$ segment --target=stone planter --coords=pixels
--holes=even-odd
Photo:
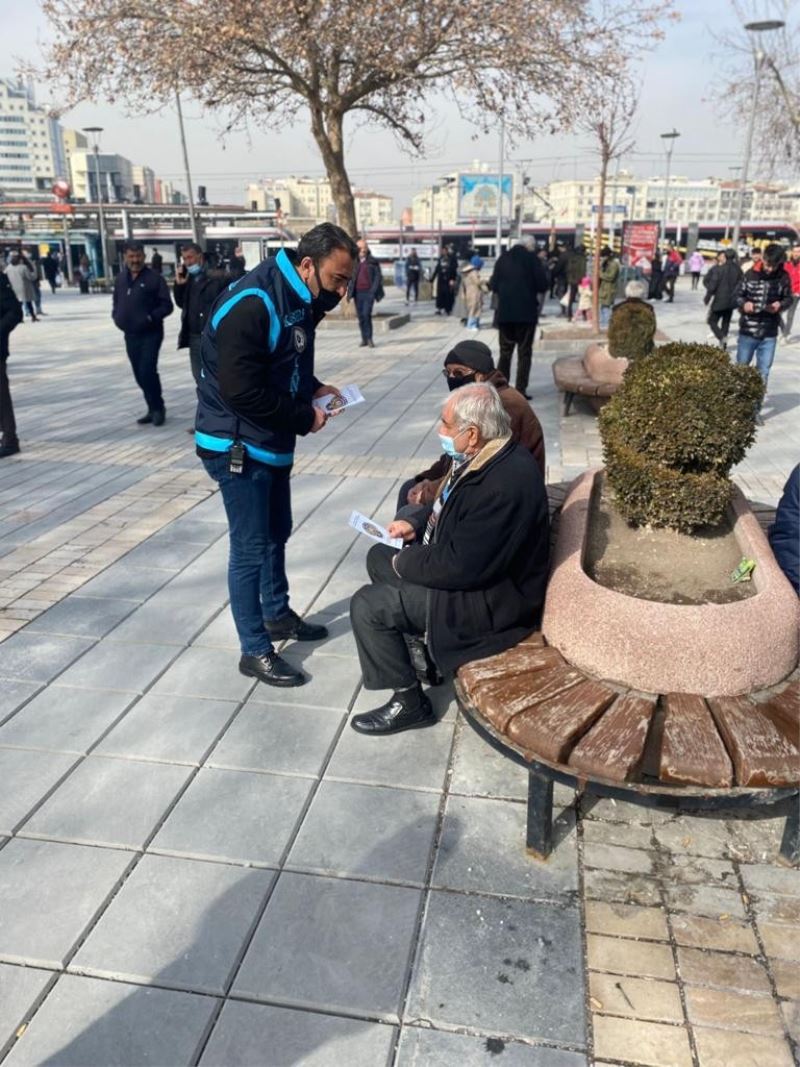
[[[755,596],[735,603],[688,605],[663,603],[636,598],[597,584],[584,570],[591,500],[599,469],[587,471],[574,482],[563,505],[542,626],[547,642],[557,648],[569,662],[591,675],[650,693],[682,692],[711,696],[734,695],[774,686],[789,675],[798,664],[798,599],[774,559],[769,544],[742,493],[736,488],[732,504],[733,532],[743,555],[756,560],[754,575]]]
[[[606,345],[592,343],[587,347],[583,360],[584,366],[588,375],[597,382],[619,386],[622,382],[624,374],[628,367],[628,360],[624,358],[616,358],[610,355]]]

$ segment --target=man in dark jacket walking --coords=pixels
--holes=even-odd
[[[0,458],[6,458],[20,451],[6,365],[9,357],[9,337],[14,328],[23,320],[22,306],[4,271],[0,269]]]
[[[230,279],[220,272],[211,275],[205,265],[202,249],[195,243],[189,243],[181,249],[182,263],[176,273],[173,295],[176,306],[181,309],[181,323],[177,349],[188,348],[192,373],[195,383],[199,382],[201,363],[201,335],[213,304]]]
[[[147,405],[147,413],[136,421],[141,425],[152,423],[155,427],[163,425],[165,420],[165,409],[157,364],[164,333],[163,320],[172,313],[173,307],[164,277],[145,265],[144,248],[140,241],[125,241],[124,254],[125,266],[116,279],[113,294],[112,318],[115,324],[124,334],[127,353],[136,382],[142,391]]]
[[[580,283],[587,271],[587,258],[584,246],[580,244],[569,252],[566,265],[566,279],[568,286],[568,303],[566,311],[569,321],[573,320],[573,307],[577,297]]]
[[[741,312],[737,353],[737,364],[748,364],[755,358],[756,366],[764,381],[766,387],[775,351],[782,312],[789,308],[792,302],[791,281],[784,267],[785,252],[778,244],[769,244],[763,252],[763,266],[761,270],[751,269],[745,275],[737,295],[737,306]]]
[[[371,549],[366,563],[372,584],[363,587],[352,597],[350,613],[366,690],[393,689],[393,696],[376,710],[352,717],[351,726],[360,732],[377,736],[435,724],[437,720],[421,688],[406,640],[427,634],[428,652],[442,675],[454,673],[462,664],[505,651],[527,637],[539,623],[547,579],[549,543],[548,503],[543,479],[531,452],[510,440],[510,420],[495,389],[487,383],[475,383],[456,390],[444,406],[439,432],[444,450],[454,458],[453,468],[431,508],[405,509],[389,527],[389,533],[410,543],[400,551],[378,544]],[[422,544],[411,544],[422,530]]]
[[[727,349],[727,341],[731,318],[736,305],[737,292],[743,276],[732,249],[728,249],[719,256],[720,261],[707,273],[704,284],[706,289],[705,303],[710,305],[707,321],[711,330],[723,349]]]
[[[531,399],[527,392],[535,331],[538,319],[538,295],[547,290],[549,280],[545,269],[535,253],[532,238],[524,238],[521,242],[502,254],[497,261],[488,286],[498,296],[495,323],[498,328],[500,354],[497,368],[506,379],[511,379],[511,363],[515,346],[518,354],[515,387],[527,399]]]
[[[348,288],[348,299],[355,298],[356,310],[362,339],[359,347],[374,347],[372,315],[375,302],[382,299],[383,293],[382,277],[380,265],[370,252],[366,240],[361,239],[357,242],[358,252],[358,262],[355,273]]]

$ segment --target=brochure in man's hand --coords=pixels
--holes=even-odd
[[[364,402],[364,398],[359,388],[355,385],[349,385],[340,390],[341,396],[329,394],[314,399],[313,404],[330,415],[335,414],[354,405]]]
[[[396,548],[403,548],[403,538],[392,538],[386,529],[378,524],[373,520],[362,514],[356,511],[352,511],[349,521],[349,525],[361,533],[372,539],[389,545]]]

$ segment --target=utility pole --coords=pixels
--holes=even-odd
[[[193,190],[185,131],[179,90],[176,85],[175,96],[178,119],[188,193],[188,202],[193,241],[198,244],[200,243],[200,232],[194,204]]]
[[[505,124],[504,117],[501,117],[499,140],[498,194],[497,203],[496,238],[496,258],[499,258],[502,248],[503,220],[503,191],[504,169],[504,146]]]
[[[732,190],[729,197],[728,211],[724,236],[724,243],[728,242],[733,215],[734,204],[737,198],[736,193],[738,193],[738,186],[736,191]],[[728,168],[731,172],[739,171],[742,169],[740,164]]]
[[[666,229],[668,218],[668,206],[669,186],[672,154],[675,140],[680,136],[679,132],[674,127],[671,132],[660,134],[661,138],[666,142],[666,149],[667,161],[663,203],[663,213],[661,231],[662,244],[666,244]]]
[[[98,210],[103,277],[111,281],[111,265],[108,254],[106,223],[103,205],[103,197],[101,183],[101,174],[99,156],[99,139],[104,127],[93,126],[82,128],[85,133],[89,134],[92,142],[95,165],[95,175],[97,190]]]

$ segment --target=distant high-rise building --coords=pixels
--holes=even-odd
[[[58,178],[69,178],[64,152],[60,124],[47,110],[36,105],[32,81],[0,79],[0,196],[7,198],[41,197],[49,195],[53,182]]]
[[[132,202],[134,197],[133,165],[128,159],[117,154],[101,153],[96,157],[94,153],[85,148],[72,152],[70,160],[72,192],[75,200],[96,203],[99,195],[106,203]],[[98,169],[99,171],[99,191],[98,188]]]
[[[155,173],[151,168],[144,165],[132,165],[132,179],[134,190],[138,190],[139,196],[139,200],[144,203],[151,204],[156,202],[156,180]]]

